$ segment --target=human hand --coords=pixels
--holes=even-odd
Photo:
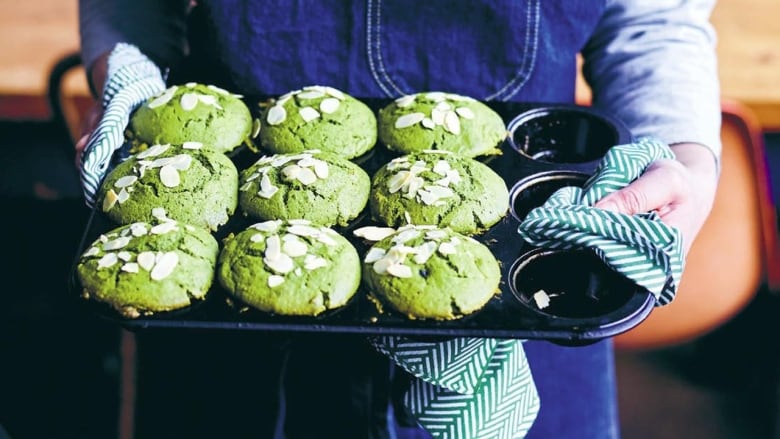
[[[640,177],[627,186],[602,198],[594,206],[607,210],[631,215],[644,212],[655,211],[663,222],[678,229],[682,233],[683,247],[686,255],[711,210],[717,186],[717,169],[711,151],[702,145],[693,143],[682,143],[670,146],[676,155],[676,160],[668,159],[661,159],[652,163]]]

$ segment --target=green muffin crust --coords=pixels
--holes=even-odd
[[[486,105],[469,97],[444,92],[425,92],[400,97],[379,111],[378,122],[378,138],[388,149],[404,153],[410,153],[425,150],[446,150],[468,157],[499,153],[500,146],[507,136],[507,130],[501,117]]]
[[[204,148],[224,153],[232,151],[242,144],[253,146],[251,139],[256,133],[256,126],[248,108],[238,95],[234,95],[216,86],[191,83],[183,85],[175,85],[148,100],[133,113],[125,133],[127,138],[132,141],[135,151],[143,150],[146,146],[156,144],[181,144],[188,141],[195,141],[203,144]]]
[[[380,301],[411,319],[453,320],[472,313],[480,309],[499,291],[500,269],[498,262],[486,246],[473,239],[450,230],[426,226],[404,226],[394,233],[382,239],[370,248],[363,261],[363,276],[370,290]]]
[[[239,206],[247,216],[262,220],[281,219],[306,219],[318,224],[326,226],[338,225],[345,226],[362,212],[367,203],[370,189],[370,177],[362,168],[346,159],[316,150],[293,154],[279,154],[262,158],[240,174]]]
[[[360,260],[355,248],[342,236],[331,229],[313,225],[309,221],[299,220],[284,221],[277,220],[254,224],[243,231],[226,239],[217,263],[217,278],[220,284],[239,301],[262,311],[284,315],[315,316],[325,311],[344,306],[356,292],[360,282]]]
[[[312,149],[317,149],[349,159],[363,155],[376,144],[377,128],[376,117],[371,109],[355,98],[331,87],[319,86],[307,86],[300,90],[293,91],[281,96],[263,110],[260,119],[262,126],[259,137],[261,146],[272,153],[294,153]]]
[[[373,217],[391,227],[395,227],[410,223],[415,225],[424,224],[450,228],[459,233],[474,234],[485,230],[500,221],[507,213],[509,206],[509,194],[504,180],[489,167],[473,159],[463,157],[444,151],[424,151],[395,158],[378,170],[373,179],[370,197],[370,207]]]
[[[237,207],[238,200],[238,172],[232,161],[222,153],[198,148],[200,144],[193,142],[186,142],[183,147],[167,145],[155,145],[133,156],[116,166],[103,181],[98,196],[98,205],[107,216],[117,223],[124,224],[140,221],[154,221],[153,209],[159,207],[164,208],[169,218],[213,230],[226,223]]]
[[[209,232],[203,229],[169,220],[155,225],[143,222],[134,223],[116,228],[99,237],[81,256],[77,266],[77,274],[83,289],[83,296],[109,305],[125,317],[131,318],[188,307],[195,300],[204,299],[212,283],[218,251],[218,243]]]

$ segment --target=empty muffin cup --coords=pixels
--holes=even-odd
[[[593,318],[603,316],[617,310],[626,304],[638,289],[631,281],[612,270],[594,254],[586,250],[567,251],[534,249],[519,258],[510,268],[508,280],[511,291],[521,304],[535,312],[554,317],[567,318]]]
[[[534,160],[550,163],[585,163],[600,159],[608,149],[617,144],[626,142],[629,136],[625,130],[614,121],[589,109],[573,107],[541,107],[523,113],[514,118],[508,126],[510,145],[522,155]]]
[[[582,187],[588,176],[582,173],[574,171],[550,171],[529,176],[517,182],[512,188],[510,192],[511,210],[512,215],[521,222],[529,212],[534,208],[542,205],[554,192],[563,187],[570,186]]]

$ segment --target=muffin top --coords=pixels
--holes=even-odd
[[[507,132],[502,118],[493,110],[484,104],[472,98],[451,93],[437,92],[425,92],[400,97],[379,111],[378,124],[378,133],[379,141],[391,150],[407,153],[429,150],[446,150],[468,157],[497,153],[501,143],[506,138]]]
[[[349,159],[363,155],[376,144],[376,118],[372,110],[362,102],[349,95],[331,87],[321,86],[308,86],[298,90],[289,92],[281,96],[263,110],[260,119],[262,126],[259,136],[261,145],[264,149],[273,153],[292,153],[312,149],[317,149]]]
[[[154,145],[119,164],[106,176],[98,195],[98,205],[113,221],[124,224],[140,221],[154,221],[152,210],[157,207],[165,208],[170,218],[194,225],[215,230],[226,222],[237,206],[238,172],[232,161],[222,153],[203,149],[199,142],[185,142],[183,146],[163,145]]]
[[[246,214],[254,218],[267,220],[276,219],[306,219],[318,224],[327,226],[336,225],[345,226],[360,214],[367,204],[370,187],[370,178],[362,168],[348,160],[329,153],[324,153],[318,150],[309,150],[301,153],[287,154],[278,154],[261,158],[254,164],[242,172],[240,178],[239,205]]]
[[[86,297],[109,304],[124,316],[134,318],[143,315],[185,307],[191,304],[192,299],[204,298],[211,285],[218,252],[218,243],[207,230],[169,220],[161,208],[154,212],[160,218],[157,224],[140,222],[118,227],[102,235],[90,245],[80,258],[77,267],[77,273]]]
[[[342,236],[327,227],[317,226],[306,220],[275,220],[255,224],[235,235],[227,238],[218,260],[217,275],[219,283],[231,294],[242,302],[259,310],[277,314],[315,316],[327,310],[343,306],[356,293],[360,280],[360,261],[355,248]]]
[[[192,83],[181,85],[175,85],[148,100],[135,111],[131,117],[126,134],[138,150],[152,144],[180,144],[190,141],[201,142],[204,148],[224,153],[232,151],[242,144],[250,144],[254,125],[252,117],[246,104],[236,95],[215,86]]]
[[[418,225],[424,224],[448,227],[460,233],[473,234],[489,228],[505,216],[509,206],[509,194],[504,180],[489,167],[475,160],[444,151],[429,150],[395,158],[378,170],[373,179],[370,200],[372,215],[387,225],[395,227],[410,223]]]
[[[456,319],[479,310],[497,293],[500,279],[500,266],[490,250],[482,243],[453,231],[432,226],[409,226],[402,227],[375,243],[367,252],[363,261],[363,276],[366,280],[372,293],[382,302],[411,319],[424,319],[447,320]],[[359,228],[354,234],[361,236],[366,236]],[[371,227],[371,233],[380,230]]]

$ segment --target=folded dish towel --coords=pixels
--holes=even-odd
[[[544,248],[568,250],[577,249],[590,249],[609,266],[655,295],[657,305],[665,305],[673,300],[684,266],[682,238],[678,230],[663,223],[655,212],[628,215],[611,212],[592,207],[598,200],[611,193],[626,186],[641,175],[651,162],[664,158],[674,159],[674,154],[666,144],[651,138],[640,138],[636,142],[612,147],[602,160],[593,176],[587,180],[583,188],[565,187],[555,192],[544,205],[532,210],[520,224],[517,232],[531,245]]]
[[[132,112],[150,97],[165,90],[165,82],[158,67],[134,46],[120,42],[112,51],[108,59],[106,83],[104,87],[102,103],[103,115],[97,127],[90,137],[82,153],[80,176],[82,187],[87,205],[93,207],[99,186],[107,171],[115,151],[124,145],[124,132]]]

